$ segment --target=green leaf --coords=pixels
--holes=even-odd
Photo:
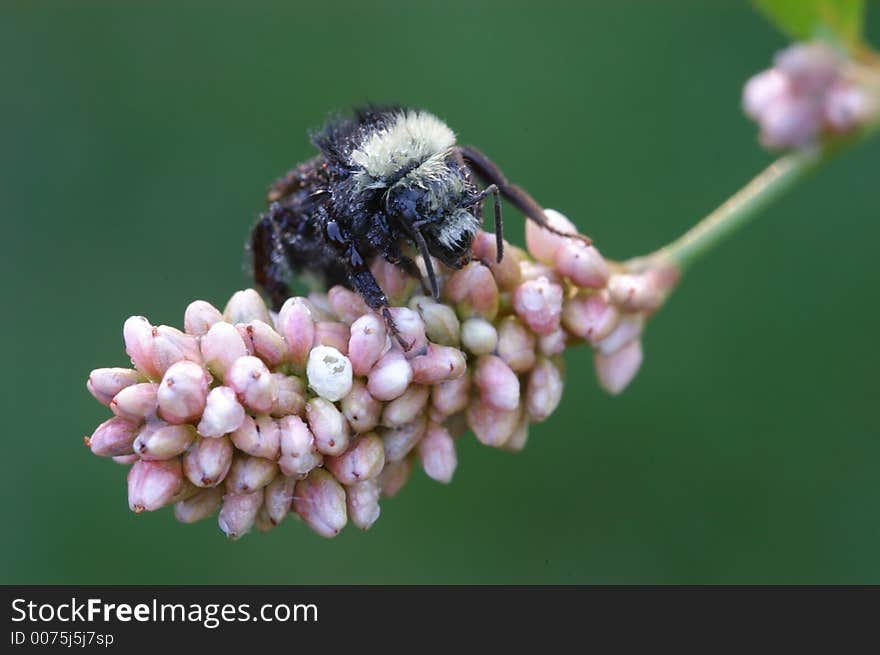
[[[846,48],[851,50],[860,44],[865,10],[865,0],[751,0],[758,10],[762,13],[784,33],[796,40],[804,40],[818,38],[829,39]]]

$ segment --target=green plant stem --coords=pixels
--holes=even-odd
[[[794,152],[776,160],[721,205],[676,240],[662,248],[649,257],[670,260],[682,271],[686,270],[691,264],[717,244],[754,219],[768,206],[800,182],[823,163],[830,156],[825,151],[815,150],[806,152]]]
[[[630,260],[629,265],[630,270],[643,270],[653,262],[671,263],[682,273],[695,261],[709,250],[755,218],[775,200],[800,183],[818,168],[841,152],[880,133],[880,121],[874,121],[858,133],[847,138],[829,143],[825,147],[789,153],[776,160],[721,205],[676,240],[647,256]]]

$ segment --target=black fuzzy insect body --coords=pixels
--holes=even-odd
[[[482,221],[482,205],[487,195],[494,194],[495,222],[499,262],[503,255],[500,192],[529,218],[549,228],[542,208],[521,188],[509,184],[497,166],[475,148],[457,145],[452,131],[437,118],[423,111],[398,108],[369,108],[356,111],[353,118],[334,121],[311,139],[321,154],[292,170],[272,185],[268,193],[269,209],[254,226],[250,243],[255,279],[278,310],[290,293],[286,282],[291,273],[311,273],[328,286],[341,284],[357,290],[371,308],[384,314],[394,332],[386,296],[369,270],[369,264],[377,255],[421,280],[420,269],[404,249],[414,247],[423,257],[432,294],[439,294],[430,256],[456,270],[470,261],[473,238]],[[477,188],[476,177],[489,185],[483,189]]]

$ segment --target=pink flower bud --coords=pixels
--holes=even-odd
[[[288,356],[287,346],[283,338],[269,325],[257,319],[247,324],[235,325],[241,335],[249,352],[264,361],[268,367],[273,368],[278,366],[287,360]]]
[[[231,433],[230,437],[236,448],[252,456],[268,459],[278,459],[280,452],[280,432],[278,423],[269,416],[264,415],[255,420],[251,416],[246,416],[241,426]]]
[[[842,61],[840,56],[828,45],[822,42],[817,41],[808,43],[797,43],[777,53],[774,59],[775,68],[788,78],[793,95],[807,98],[824,94],[839,74]]]
[[[181,500],[176,503],[174,507],[174,513],[175,517],[179,522],[188,524],[197,522],[214,514],[220,506],[222,502],[223,494],[221,488],[211,488],[209,489],[203,489],[194,495],[185,500]]]
[[[112,400],[122,389],[145,380],[143,374],[136,370],[124,368],[100,368],[92,371],[87,382],[87,390],[101,403],[108,407]]]
[[[770,106],[762,115],[760,121],[761,132],[760,137],[761,144],[768,149],[778,149],[799,148],[807,146],[814,142],[821,128],[821,107],[814,106],[812,102],[798,98],[794,98],[777,102]]]
[[[331,472],[340,483],[347,485],[374,478],[380,473],[385,463],[383,440],[373,432],[358,437],[345,452],[338,456],[325,458],[325,468]]]
[[[347,523],[346,502],[346,495],[343,488],[329,472],[319,468],[311,471],[308,477],[296,483],[293,505],[296,512],[317,534],[328,538],[336,536]]]
[[[516,375],[502,359],[494,355],[483,355],[478,358],[473,380],[479,390],[483,402],[496,409],[503,410],[514,410],[519,406],[520,390],[519,380]]]
[[[368,313],[359,318],[351,325],[348,349],[348,355],[352,365],[354,374],[360,376],[367,375],[385,351],[387,342],[385,322],[374,314]]]
[[[608,336],[616,326],[619,320],[619,311],[610,303],[606,294],[595,294],[588,296],[579,295],[566,300],[563,307],[562,322],[565,328],[576,336],[594,343],[598,342]]]
[[[658,307],[664,298],[654,285],[651,277],[646,274],[615,274],[609,279],[608,286],[611,301],[623,311],[630,312],[652,311]]]
[[[123,328],[123,333],[126,351],[135,367],[148,377],[155,379],[161,377],[153,362],[153,348],[154,328],[144,316],[132,316],[125,321]]]
[[[264,508],[268,518],[272,525],[278,525],[290,511],[296,482],[296,478],[287,477],[279,475],[265,488],[264,495]]]
[[[362,316],[371,312],[370,308],[366,304],[361,296],[357,293],[342,286],[337,285],[333,287],[328,291],[327,296],[329,304],[332,309],[334,314],[343,322],[350,325]]]
[[[195,336],[201,336],[205,335],[213,324],[223,320],[221,312],[207,301],[198,300],[189,304],[185,311],[184,322],[184,329],[186,333]]]
[[[526,243],[529,253],[539,262],[549,265],[554,265],[556,252],[568,239],[544,229],[534,221],[526,221]],[[544,209],[548,224],[555,229],[568,233],[577,234],[577,228],[569,219],[557,211],[550,209]]]
[[[404,354],[406,358],[410,359],[424,353],[427,343],[424,323],[417,312],[405,307],[393,307],[389,310],[398,332],[398,338],[409,344],[409,348]],[[393,343],[397,344],[396,339]]]
[[[163,325],[155,328],[152,352],[153,362],[157,372],[162,376],[173,364],[185,360],[201,364],[202,360],[198,341],[195,337],[168,326]]]
[[[350,331],[349,326],[344,323],[333,321],[320,321],[315,324],[314,348],[323,345],[336,349],[345,356],[348,352],[348,346],[350,338]]]
[[[462,375],[461,377],[441,383],[432,387],[431,395],[432,407],[443,416],[449,416],[465,409],[469,401],[470,379],[469,375]]]
[[[266,486],[278,474],[278,465],[272,460],[240,454],[237,454],[234,458],[230,469],[225,479],[226,488],[229,492],[237,494],[247,494]]]
[[[464,354],[458,348],[442,346],[430,343],[426,355],[412,359],[410,363],[412,367],[412,381],[418,384],[433,385],[448,380],[454,379],[463,375],[466,369],[466,360]]]
[[[365,530],[369,529],[378,518],[380,514],[379,499],[381,491],[380,485],[376,479],[371,479],[347,486],[345,490],[348,515],[354,525],[360,529]]]
[[[769,69],[755,75],[749,79],[743,89],[742,104],[743,110],[746,115],[755,120],[759,120],[762,114],[771,106],[788,95],[790,91],[789,79],[777,69]]]
[[[325,455],[338,455],[345,451],[349,442],[349,431],[348,426],[341,412],[336,408],[334,404],[321,397],[310,399],[306,405],[306,415],[309,427],[314,437],[317,450]]]
[[[95,455],[106,457],[113,457],[131,454],[133,450],[133,446],[137,433],[137,425],[119,417],[113,417],[100,424],[90,437],[86,437],[85,443]]]
[[[138,461],[131,468],[128,475],[128,496],[130,509],[137,514],[143,511],[153,511],[169,504],[183,485],[183,477],[179,458],[165,461]]]
[[[225,377],[226,384],[234,390],[240,402],[247,407],[258,413],[266,413],[270,412],[276,399],[274,381],[266,365],[258,358],[251,356],[244,356],[237,359],[228,370]]]
[[[424,324],[424,333],[431,342],[447,346],[458,346],[461,327],[459,320],[455,312],[451,307],[424,296],[417,296],[410,300],[410,307],[419,314]]]
[[[251,530],[262,505],[264,494],[262,488],[254,492],[241,494],[229,493],[223,496],[222,506],[218,519],[219,526],[229,539],[235,540],[243,536]]]
[[[475,399],[468,406],[466,411],[467,423],[479,441],[487,446],[500,447],[509,439],[514,432],[519,422],[521,415],[520,409],[506,410],[495,409],[481,400]]]
[[[465,320],[462,325],[461,332],[461,341],[464,348],[471,353],[475,355],[481,355],[488,354],[494,351],[497,346],[498,340],[498,334],[494,325],[485,319],[477,317],[473,317]]]
[[[513,306],[518,316],[536,333],[540,335],[549,334],[556,330],[560,323],[563,293],[561,286],[543,277],[536,280],[527,281],[518,286],[513,297]]]
[[[524,414],[515,429],[513,433],[505,442],[502,447],[505,450],[511,452],[519,452],[523,450],[528,440],[529,428],[529,422],[528,417]]]
[[[170,423],[178,424],[195,421],[202,413],[206,406],[210,379],[206,371],[196,363],[184,360],[173,364],[164,375],[157,391],[157,395],[159,414],[162,418]]]
[[[396,495],[408,480],[411,474],[412,465],[410,459],[404,459],[396,462],[387,462],[381,473],[376,479],[381,488],[381,492],[384,497],[390,498]]]
[[[276,391],[276,399],[271,411],[271,415],[278,418],[289,415],[299,415],[303,413],[305,406],[305,385],[299,377],[277,373],[272,374]]]
[[[197,427],[198,433],[205,437],[220,437],[237,429],[245,419],[245,411],[237,399],[234,391],[228,387],[221,386],[211,390],[207,395],[205,408]]]
[[[373,397],[381,401],[388,401],[400,396],[408,387],[413,378],[413,368],[399,349],[392,349],[380,358],[368,374],[367,388]],[[415,358],[414,362],[421,358]]]
[[[186,451],[195,438],[195,429],[189,425],[170,425],[157,421],[146,424],[140,431],[133,445],[134,450],[142,460],[167,460],[176,457]]]
[[[201,339],[200,346],[205,365],[218,377],[223,377],[227,371],[238,358],[248,355],[248,350],[240,334],[232,324],[224,322],[217,322],[210,327],[208,331]]]
[[[336,321],[338,317],[336,317],[330,304],[326,294],[315,291],[310,293],[306,299],[307,304],[312,314],[312,318],[316,323],[321,321],[328,322]]]
[[[568,336],[565,330],[561,326],[552,333],[538,337],[538,349],[540,353],[546,356],[552,356],[562,353],[566,348]]]
[[[596,351],[594,360],[597,377],[602,388],[612,395],[616,395],[623,391],[635,376],[639,369],[643,358],[641,341],[637,339],[607,355]]]
[[[381,257],[376,257],[370,265],[370,269],[380,287],[385,293],[391,305],[399,305],[410,295],[417,282],[414,278],[407,275],[403,275],[398,267]]]
[[[125,466],[129,466],[133,464],[140,459],[136,454],[132,453],[132,454],[116,456],[110,458],[116,463]]]
[[[572,283],[580,287],[600,289],[604,287],[609,277],[609,270],[608,265],[596,248],[581,241],[571,239],[565,241],[555,252],[555,267],[559,274],[570,279]]]
[[[612,354],[638,338],[642,332],[644,324],[644,318],[639,314],[630,314],[622,317],[612,332],[600,341],[596,343],[596,348],[598,352],[606,356]]]
[[[544,278],[555,283],[562,281],[555,268],[529,260],[525,260],[520,263],[522,282],[538,280]]]
[[[352,387],[353,381],[352,366],[350,360],[335,348],[328,346],[317,346],[310,352],[306,372],[309,386],[321,397],[332,402],[340,400],[348,394]]]
[[[309,353],[313,346],[315,338],[315,325],[311,311],[303,298],[295,297],[287,300],[280,310],[277,323],[279,331],[287,343],[290,361],[298,371],[304,370]]]
[[[454,272],[447,280],[443,288],[443,296],[455,303],[458,314],[465,318],[473,316],[481,316],[489,320],[495,319],[499,305],[499,290],[491,271],[488,267],[478,262],[471,262],[459,270]]]
[[[268,309],[259,294],[253,289],[247,289],[235,292],[227,303],[223,313],[226,321],[232,324],[243,323],[249,323],[255,320],[259,320],[267,324],[271,324],[271,319]]]
[[[411,423],[391,428],[381,428],[379,434],[383,440],[385,461],[390,462],[398,461],[406,457],[424,435],[427,422],[425,416],[420,416]]]
[[[472,245],[472,251],[473,257],[489,267],[499,287],[504,290],[511,290],[521,282],[521,275],[519,263],[521,256],[517,249],[505,242],[504,247],[504,255],[501,262],[497,262],[497,251],[496,234],[488,232],[479,231],[476,235]],[[456,344],[443,344],[447,346]]]
[[[428,427],[425,435],[418,445],[418,454],[425,472],[430,477],[438,482],[447,483],[451,482],[457,463],[454,440],[445,428],[432,422]]]
[[[561,399],[564,384],[562,373],[555,363],[546,357],[540,357],[529,376],[525,396],[527,412],[532,421],[539,422],[549,417],[557,408]]]
[[[109,405],[114,414],[132,422],[140,422],[149,417],[155,416],[158,405],[157,396],[158,385],[154,383],[139,383],[124,388],[112,399]]]
[[[183,472],[191,483],[199,487],[212,487],[217,485],[225,479],[232,465],[234,448],[228,437],[198,439],[186,452],[182,458]]]
[[[870,101],[863,90],[850,84],[838,83],[829,90],[824,103],[824,119],[829,128],[836,134],[845,134],[851,131],[867,118],[871,112]]]
[[[355,380],[352,389],[346,397],[342,399],[341,405],[343,414],[348,423],[356,433],[363,433],[368,432],[377,426],[382,410],[382,403],[371,396],[365,384],[359,380]]]
[[[430,391],[429,387],[421,385],[411,385],[402,395],[388,403],[384,408],[381,422],[383,426],[393,427],[402,425],[412,421],[423,412],[428,400]]]
[[[302,477],[314,468],[323,464],[323,458],[317,451],[314,437],[305,422],[297,416],[289,416],[279,419],[281,456],[278,463],[284,476]]]
[[[505,361],[512,370],[517,373],[522,373],[531,369],[535,362],[536,338],[516,317],[507,317],[499,325],[497,351],[498,356]]]

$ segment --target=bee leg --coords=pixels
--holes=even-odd
[[[384,318],[389,331],[405,351],[409,351],[413,344],[406,341],[397,327],[390,312],[389,304],[385,294],[364,261],[356,252],[352,250],[355,256],[351,258],[352,262],[349,272],[349,280],[352,286],[362,297],[368,306],[375,311],[380,312]]]
[[[251,248],[253,272],[254,278],[258,286],[264,290],[272,305],[274,310],[278,311],[289,296],[289,288],[286,282],[288,268],[285,262],[283,243],[278,227],[273,217],[273,210],[263,215],[253,229],[251,235]]]
[[[482,204],[484,199],[490,194],[494,196],[494,217],[496,244],[496,260],[499,264],[503,258],[503,248],[504,244],[503,235],[503,224],[500,197],[500,192],[497,184],[492,183],[475,196],[468,205],[475,208],[475,214],[482,224]]]
[[[402,254],[395,244],[385,252],[385,259],[390,263],[396,266],[409,276],[415,278],[419,281],[422,290],[425,295],[429,295],[431,292],[425,282],[421,272],[418,266],[412,258]]]
[[[552,233],[562,236],[580,240],[589,245],[593,241],[584,235],[568,233],[553,227],[549,223],[542,207],[524,189],[509,182],[496,164],[479,150],[471,146],[459,146],[458,151],[461,156],[472,168],[477,175],[486,182],[497,185],[499,192],[528,218]]]

